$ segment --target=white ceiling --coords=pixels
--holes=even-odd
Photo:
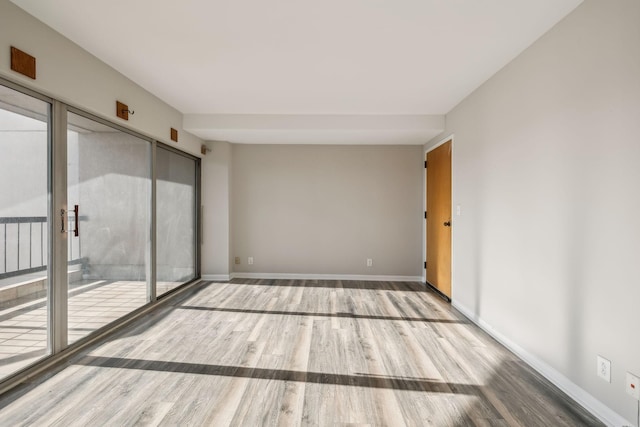
[[[246,115],[250,123],[258,115],[364,115],[396,117],[406,115],[443,115],[576,7],[582,0],[180,0],[114,0],[99,2],[80,0],[11,0],[21,7],[185,114],[211,115],[207,129],[184,128],[204,138],[256,143],[278,141],[278,129],[265,129],[265,141],[260,140],[260,130],[251,126],[223,129],[214,125],[220,115]],[[341,140],[339,133],[344,132],[344,143],[351,143],[376,129],[325,129],[331,144]],[[323,143],[319,129],[293,130],[283,127],[283,139],[301,138],[299,142]],[[386,129],[390,143],[417,143],[414,129]],[[434,128],[434,135],[443,130]]]

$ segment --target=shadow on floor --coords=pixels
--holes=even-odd
[[[244,309],[222,308],[211,307],[189,306],[176,306],[176,309],[183,309],[222,312],[253,314],[286,315],[300,316],[319,317],[351,318],[356,319],[395,321],[424,322],[431,323],[449,323],[468,324],[469,322],[458,320],[411,317],[390,317],[371,315],[363,315],[352,313],[339,312],[335,313],[319,313],[288,311],[276,311],[258,310]]]
[[[26,360],[31,359],[42,357],[47,354],[47,348],[38,348],[38,349],[16,354],[8,357],[4,357],[0,359],[0,366],[8,365],[9,364]]]
[[[470,389],[476,389],[474,385],[450,383],[418,378],[383,376],[336,374],[316,372],[258,368],[178,362],[92,356],[87,356],[76,361],[75,365],[89,366],[107,368],[129,369],[178,373],[274,380],[374,388],[380,388],[438,393],[450,393],[473,394]]]

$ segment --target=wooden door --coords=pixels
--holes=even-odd
[[[427,282],[451,299],[451,156],[451,140],[427,153],[426,194],[427,206],[426,248],[427,252]]]

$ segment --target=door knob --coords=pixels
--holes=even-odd
[[[451,221],[446,221],[445,223],[444,221],[444,226],[450,227],[451,225]]]

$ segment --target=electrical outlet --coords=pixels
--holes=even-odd
[[[373,263],[373,260],[371,259],[367,259],[367,267],[372,267]]]
[[[241,261],[240,257],[238,257],[236,256],[234,261],[236,265],[237,265],[241,264]]]
[[[248,257],[248,264],[250,265],[254,264],[254,258],[252,257]]]
[[[605,381],[609,383],[611,382],[611,362],[603,357],[598,355],[597,358],[597,375]]]
[[[640,381],[638,377],[628,372],[627,371],[626,378],[626,392],[637,400],[640,400]]]

